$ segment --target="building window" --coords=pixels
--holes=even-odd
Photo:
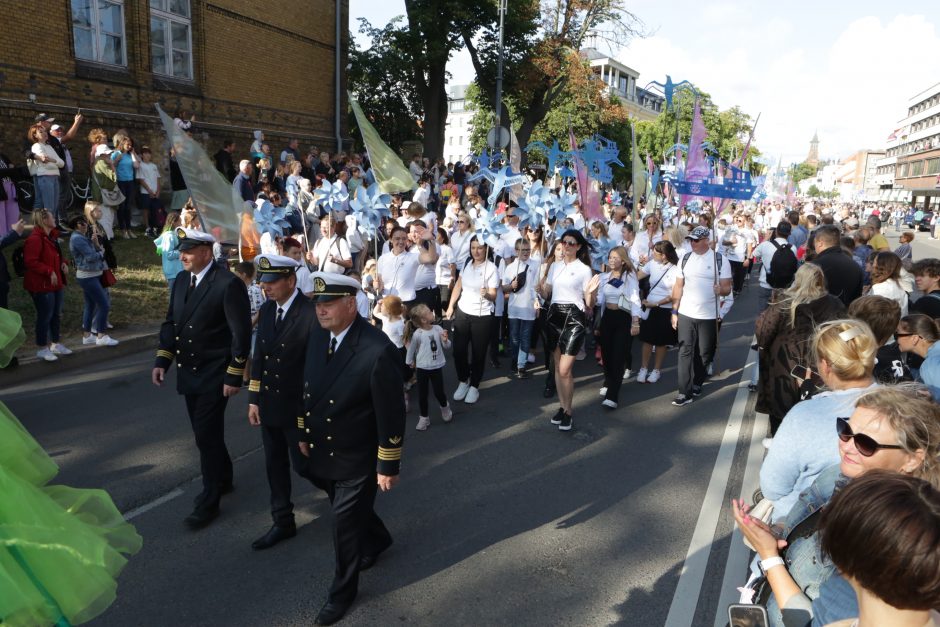
[[[150,0],[151,15],[150,27],[152,68],[154,73],[179,79],[192,80],[193,74],[190,0]]]
[[[926,168],[925,175],[931,175],[940,173],[940,158],[934,158],[932,159],[928,159],[926,163]]]
[[[127,66],[125,48],[123,0],[71,0],[72,23],[76,58],[119,66]]]
[[[921,176],[923,173],[924,165],[924,161],[910,162],[910,170],[909,175],[913,177],[914,176]]]

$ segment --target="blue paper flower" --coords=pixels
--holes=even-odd
[[[349,205],[353,210],[358,230],[374,237],[377,231],[381,226],[383,217],[390,216],[389,206],[392,198],[380,190],[378,183],[374,183],[368,187],[361,186],[357,189],[355,198],[350,201]]]
[[[524,195],[517,199],[518,208],[514,211],[520,218],[520,227],[530,227],[535,229],[543,225],[547,220],[552,201],[552,195],[550,190],[544,186],[541,180],[537,180],[524,189]]]
[[[495,212],[485,211],[474,222],[476,235],[487,245],[492,248],[496,248],[500,240],[500,236],[508,231],[508,227],[501,222],[500,218],[495,215]]]
[[[324,179],[320,187],[314,191],[314,201],[316,205],[325,208],[331,212],[345,211],[349,199],[349,195],[341,181],[331,184],[328,180]]]
[[[290,228],[289,222],[285,219],[285,212],[284,208],[276,207],[268,201],[265,201],[253,211],[255,226],[260,234],[269,233],[274,237],[284,236],[285,230]]]

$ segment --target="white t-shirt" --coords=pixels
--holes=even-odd
[[[412,198],[412,202],[418,203],[425,207],[427,207],[430,196],[430,190],[428,187],[420,186],[415,190]]]
[[[146,186],[146,188],[141,189],[141,192],[146,194],[148,188],[152,190],[156,190],[158,185],[158,180],[160,176],[159,170],[156,164],[140,161],[136,178],[143,181]]]
[[[748,241],[746,230],[735,226],[730,226],[722,235],[720,240],[722,253],[728,261],[743,262],[745,257]]]
[[[375,317],[382,321],[382,330],[397,348],[404,348],[404,319],[401,317],[395,320],[390,320],[388,316],[382,312],[374,312]]]
[[[451,245],[454,262],[459,270],[461,270],[464,262],[470,257],[470,241],[475,232],[468,229],[464,234],[459,231],[455,231],[451,237]]]
[[[319,264],[320,271],[342,274],[347,270],[343,266],[329,261],[329,256],[335,256],[343,260],[351,260],[351,255],[349,246],[345,239],[334,235],[330,238],[324,237],[317,241],[314,247],[314,254]]]
[[[679,276],[679,271],[678,267],[669,263],[664,264],[651,260],[644,269],[649,273],[650,288],[650,292],[646,299],[651,302],[659,302],[671,297],[673,287],[677,277]],[[671,308],[672,304],[670,299],[667,303],[659,306],[665,308]]]
[[[525,284],[518,292],[510,292],[508,299],[508,314],[510,318],[525,320],[535,320],[536,314],[535,304],[536,300],[536,290],[539,274],[539,263],[530,259],[524,263],[517,259],[506,268],[502,281],[503,286],[509,286],[517,276],[524,271],[526,272]]]
[[[420,258],[416,269],[414,286],[416,290],[423,289],[433,288],[437,286],[436,275],[436,263],[421,263]],[[414,255],[416,259],[419,258],[421,252],[424,250],[422,245],[414,245],[408,252],[408,254]],[[439,256],[440,254],[440,246],[434,241],[433,245]]]
[[[311,273],[304,263],[296,271],[296,286],[300,291],[306,295],[313,293],[314,289],[313,281]]]
[[[415,329],[408,346],[406,357],[406,364],[414,363],[416,368],[424,370],[432,370],[442,368],[445,362],[444,348],[449,347],[450,343],[443,340],[443,330],[440,326],[434,325],[428,330],[419,328]]]
[[[416,296],[415,289],[415,278],[420,264],[417,256],[406,251],[396,256],[391,252],[383,254],[377,262],[377,271],[382,280],[383,288],[382,296],[391,295],[397,295],[405,302],[414,300]]]
[[[435,266],[435,272],[436,284],[440,286],[445,286],[449,284],[452,277],[451,266],[454,262],[452,248],[448,245],[440,245],[440,254],[437,262]]]
[[[715,254],[708,250],[705,254],[699,255],[693,252],[682,269],[682,256],[679,260],[679,278],[684,280],[682,297],[679,306],[679,314],[695,319],[704,320],[714,320],[716,316],[717,297],[714,293],[715,275]],[[718,273],[718,280],[731,279],[730,264],[727,259],[722,259],[721,267]]]
[[[482,316],[491,314],[494,310],[494,303],[480,296],[480,291],[484,286],[488,289],[496,289],[499,285],[499,272],[497,267],[491,262],[487,260],[483,264],[477,265],[471,262],[460,270],[461,293],[456,306],[467,315]]]
[[[510,226],[508,227],[508,231],[500,236],[500,240],[505,243],[508,248],[511,252],[508,257],[515,257],[515,244],[522,236],[518,229]]]
[[[638,265],[641,256],[645,256],[648,260],[652,258],[652,248],[654,244],[662,240],[662,232],[656,231],[651,238],[646,230],[644,230],[636,234],[633,244],[628,252],[634,265]]]
[[[592,269],[576,258],[573,262],[557,261],[552,265],[546,282],[552,287],[551,298],[553,304],[573,304],[583,311],[585,306],[584,294],[592,275]]]
[[[766,277],[766,269],[770,264],[777,249],[771,241],[767,240],[758,245],[754,251],[754,258],[762,261],[759,282],[760,287],[767,289],[773,289],[767,282]],[[795,256],[797,252],[795,247],[787,243],[786,239],[782,238],[776,238],[773,241],[782,246],[788,246]]]

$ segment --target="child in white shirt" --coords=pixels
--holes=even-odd
[[[440,405],[443,422],[449,422],[452,418],[452,412],[448,404],[443,385],[443,367],[445,363],[444,349],[450,346],[448,335],[440,326],[433,324],[435,318],[433,312],[425,305],[421,304],[411,308],[405,330],[405,339],[408,345],[406,356],[406,364],[415,369],[419,395],[419,419],[415,429],[423,431],[430,426],[428,402],[428,382],[433,388],[434,394]]]

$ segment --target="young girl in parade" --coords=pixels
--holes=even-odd
[[[401,300],[398,296],[390,295],[379,300],[373,310],[373,317],[381,323],[381,329],[398,349],[402,356],[401,363],[404,381],[410,381],[412,374],[405,361],[406,351],[404,340],[404,307]],[[407,394],[405,392],[406,411],[408,410],[409,402]],[[411,387],[406,382],[405,391]]]
[[[167,215],[163,231],[154,241],[157,251],[161,255],[163,272],[168,284],[169,292],[171,295],[177,274],[183,269],[178,248],[178,239],[175,231],[181,224],[180,213],[172,212]]]
[[[425,305],[421,304],[412,308],[409,313],[409,320],[405,325],[404,340],[407,344],[406,364],[415,369],[419,396],[419,419],[415,429],[422,431],[426,430],[430,424],[428,401],[429,382],[432,387],[435,397],[440,405],[442,420],[448,423],[452,418],[452,411],[448,404],[443,383],[443,367],[445,363],[444,349],[451,347],[447,332],[434,323],[435,319],[434,313]]]

